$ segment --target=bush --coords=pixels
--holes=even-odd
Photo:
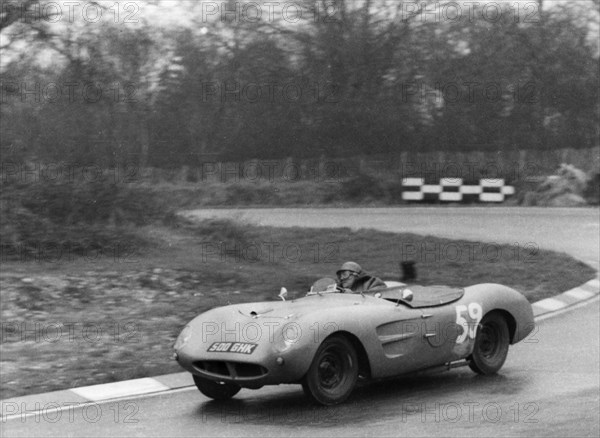
[[[341,185],[340,196],[341,200],[354,202],[366,200],[380,200],[385,198],[386,193],[380,181],[369,175],[361,173],[355,177],[350,179]]]
[[[553,206],[558,207],[566,207],[577,206],[586,204],[584,197],[584,193],[588,184],[588,177],[584,172],[571,165],[562,163],[556,174],[548,177],[539,185],[535,191],[526,193],[523,201],[525,205]]]
[[[399,178],[395,178],[387,180],[382,183],[382,187],[384,188],[387,198],[389,204],[400,204],[404,203],[402,196],[403,191],[402,178],[398,177]]]
[[[596,172],[589,178],[588,183],[583,195],[587,202],[592,205],[600,205],[600,172]]]
[[[135,228],[151,223],[163,217],[169,210],[166,203],[156,198],[149,191],[103,181],[78,184],[71,182],[63,182],[19,184],[2,184],[0,226],[0,238],[2,242],[3,256],[10,258],[27,256],[43,250],[57,251],[83,255],[91,252],[116,251],[120,247],[139,247],[145,244],[145,240],[139,236]]]
[[[227,187],[226,190],[226,203],[232,205],[277,205],[281,203],[281,199],[273,184],[236,183]]]

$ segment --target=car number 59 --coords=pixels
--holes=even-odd
[[[483,314],[482,308],[479,303],[470,303],[467,305],[460,305],[456,306],[456,324],[463,327],[462,333],[456,338],[456,343],[463,343],[468,337],[472,339],[475,338],[478,325],[482,318]],[[466,313],[466,317],[462,315]]]

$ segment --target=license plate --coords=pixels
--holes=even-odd
[[[226,342],[215,342],[208,348],[207,352],[223,352],[247,354],[252,354],[254,350],[258,344],[250,343]]]

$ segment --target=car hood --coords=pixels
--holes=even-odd
[[[281,341],[283,337],[288,338],[296,336],[308,339],[310,332],[310,325],[317,321],[322,327],[330,321],[340,321],[339,314],[348,314],[349,308],[355,311],[364,306],[385,305],[385,300],[371,297],[352,294],[322,294],[286,301],[260,302],[231,305],[215,308],[201,314],[188,323],[189,328],[189,337],[195,341],[191,343],[196,348],[204,351],[215,342],[241,342],[273,345]],[[335,326],[342,327],[343,323]],[[292,330],[283,334],[287,330]]]
[[[245,322],[268,320],[295,320],[305,315],[325,313],[334,309],[360,305],[383,305],[384,301],[380,299],[356,294],[323,294],[304,297],[297,299],[285,301],[258,302],[230,305],[212,309],[200,315],[194,320],[206,321],[210,320],[217,322],[223,321],[232,322],[236,321]]]

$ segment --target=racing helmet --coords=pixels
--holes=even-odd
[[[339,274],[343,271],[350,271],[355,273],[359,275],[362,270],[362,269],[360,265],[354,262],[350,261],[343,263],[339,270],[335,272],[339,277]]]

